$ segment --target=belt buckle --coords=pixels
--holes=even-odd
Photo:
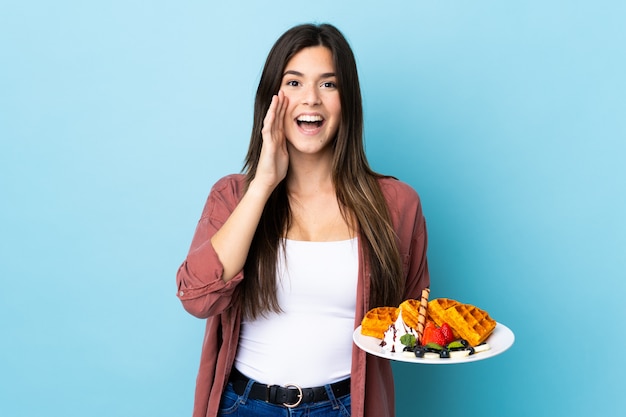
[[[293,408],[298,406],[302,402],[303,396],[303,392],[301,387],[295,384],[291,383],[284,385],[285,388],[295,388],[299,391],[297,395],[298,401],[292,404],[284,403],[282,403],[282,405],[288,408]]]

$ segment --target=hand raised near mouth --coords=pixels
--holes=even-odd
[[[289,158],[284,130],[284,123],[285,115],[288,104],[288,99],[281,90],[277,95],[273,96],[271,103],[264,120],[262,131],[263,142],[259,161],[255,175],[255,180],[262,181],[273,188],[286,176],[289,163]]]

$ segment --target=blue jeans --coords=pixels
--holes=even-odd
[[[309,403],[305,403],[293,408],[288,408],[281,405],[269,403],[262,400],[251,399],[247,397],[253,382],[252,380],[248,382],[245,390],[241,396],[237,395],[234,391],[230,381],[222,395],[218,417],[332,417],[350,417],[351,403],[351,398],[350,394],[336,398],[328,385],[326,387],[329,399],[325,401]]]

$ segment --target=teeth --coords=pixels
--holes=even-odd
[[[298,122],[320,122],[324,119],[319,115],[301,115],[303,116],[299,116],[297,119]]]

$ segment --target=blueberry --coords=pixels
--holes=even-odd
[[[416,346],[414,349],[414,353],[416,357],[420,358],[424,358],[423,357],[426,352],[426,349],[422,346]]]

